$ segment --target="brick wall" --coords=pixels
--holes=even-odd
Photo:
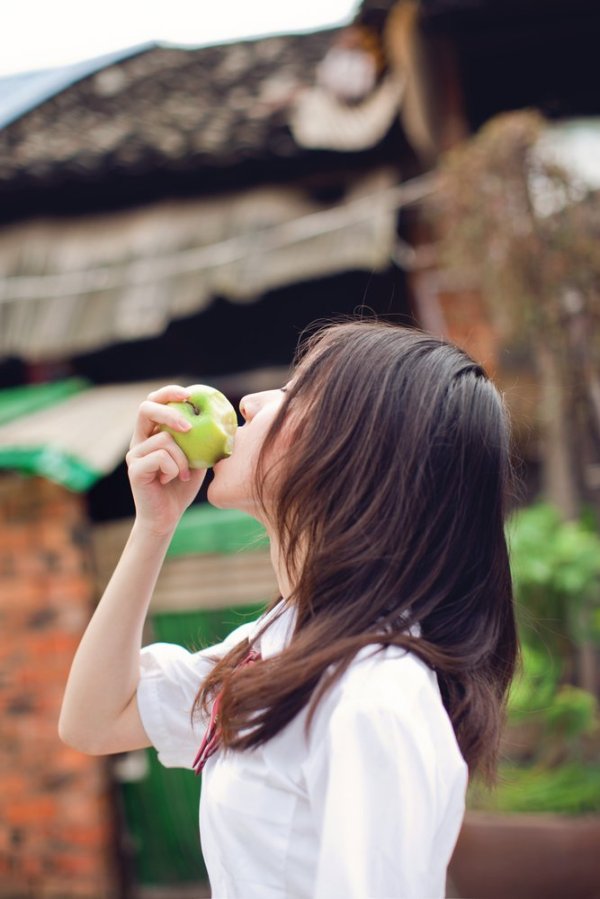
[[[85,756],[63,745],[57,735],[57,724],[63,689],[75,649],[90,614],[93,598],[86,515],[82,498],[39,478],[25,478],[13,473],[0,475],[0,852],[0,897],[39,899],[97,899],[118,896],[112,861],[112,820],[105,761]]]
[[[458,291],[440,290],[438,298],[445,321],[449,338],[459,346],[463,347],[475,360],[483,364],[489,374],[493,377],[497,374],[500,350],[500,337],[498,331],[489,320],[480,291],[464,289]]]

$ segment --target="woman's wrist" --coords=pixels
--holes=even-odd
[[[165,525],[158,522],[147,522],[140,518],[136,517],[132,528],[131,539],[136,540],[141,540],[155,544],[157,549],[166,543],[167,547],[170,542],[178,524],[170,524]]]

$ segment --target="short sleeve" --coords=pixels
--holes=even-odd
[[[241,641],[254,635],[258,623],[252,622],[243,625],[234,631],[221,643],[199,652],[193,653],[176,644],[156,643],[143,648],[140,655],[140,678],[137,690],[137,704],[142,722],[149,739],[157,751],[160,762],[167,767],[191,768],[201,740],[206,723],[201,720],[192,721],[191,710],[196,696],[202,682],[210,672],[217,659],[223,656]]]
[[[443,875],[430,869],[438,814],[435,755],[426,729],[421,729],[416,715],[414,721],[374,702],[341,701],[329,717],[317,746],[312,749],[304,770],[314,823],[321,837],[316,881],[312,895],[317,899],[330,899],[343,896],[347,899],[411,899],[443,895]]]

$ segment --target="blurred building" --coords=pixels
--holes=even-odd
[[[1,531],[0,610],[5,636],[1,696],[7,724],[1,743],[0,896],[117,896],[138,885],[201,879],[195,832],[197,789],[179,772],[159,772],[149,753],[107,761],[85,758],[59,744],[55,727],[64,683],[78,639],[122,545],[133,512],[123,464],[135,408],[151,387],[168,380],[209,381],[237,401],[246,392],[278,385],[285,378],[300,330],[317,319],[368,308],[380,317],[450,335],[491,367],[497,367],[497,341],[473,286],[448,282],[429,260],[429,233],[416,204],[430,193],[436,158],[498,111],[531,105],[556,118],[599,114],[592,70],[599,15],[591,1],[433,0],[379,3],[365,1],[352,26],[302,35],[280,36],[196,49],[149,44],[73,66],[0,80],[0,400]],[[203,505],[204,492],[177,534],[157,591],[147,637],[176,640],[216,638],[244,612],[255,612],[274,592],[267,555],[247,520],[216,517]]]

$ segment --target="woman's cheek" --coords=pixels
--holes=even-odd
[[[210,503],[219,508],[228,509],[236,509],[254,515],[255,501],[253,492],[255,479],[255,469],[260,447],[260,443],[246,438],[251,434],[240,435],[240,440],[236,442],[233,453],[230,457],[219,462],[214,468],[213,478],[208,488],[207,497]]]
[[[210,503],[220,508],[234,508],[255,515],[256,503],[253,491],[257,464],[262,445],[271,425],[276,409],[270,408],[264,410],[262,415],[258,415],[251,423],[245,425],[237,431],[232,455],[215,466],[213,480],[209,486],[207,496]],[[267,471],[282,452],[281,440],[277,439],[264,460]]]

